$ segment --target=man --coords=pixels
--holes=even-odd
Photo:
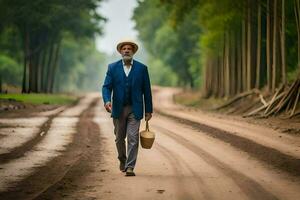
[[[139,131],[140,121],[143,117],[144,111],[145,109],[145,120],[147,121],[151,119],[153,110],[152,105],[152,96],[149,76],[147,67],[143,64],[133,59],[133,56],[138,49],[138,45],[134,42],[130,40],[125,40],[117,44],[117,49],[123,58],[116,62],[109,64],[102,90],[102,95],[104,103],[105,109],[110,112],[113,119],[116,146],[120,163],[119,167],[121,171],[126,172],[126,176],[135,176],[134,169],[136,162],[138,152],[139,136]],[[127,135],[127,155],[126,152],[125,139]]]

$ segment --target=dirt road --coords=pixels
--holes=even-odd
[[[154,98],[156,111],[150,122],[150,129],[156,133],[156,140],[151,150],[139,149],[138,162],[135,170],[137,177],[125,177],[123,173],[118,170],[118,162],[116,158],[112,121],[104,109],[98,94],[89,94],[76,105],[62,108],[46,113],[37,113],[29,117],[0,118],[0,199],[109,199],[113,200],[124,199],[178,199],[182,200],[199,199],[256,199],[288,199],[295,200],[300,198],[300,137],[284,134],[267,128],[229,119],[225,117],[215,116],[197,111],[189,111],[182,107],[172,104],[172,94],[177,91],[173,89],[165,89],[156,92]],[[144,129],[143,123],[140,129]]]

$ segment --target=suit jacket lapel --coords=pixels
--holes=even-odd
[[[119,62],[118,60],[117,67],[117,79],[121,80],[122,82],[123,85],[125,81],[124,75],[125,77],[125,73],[123,67],[122,60],[120,60]]]
[[[131,75],[134,80],[135,75],[136,65],[136,63],[134,59],[133,62],[131,70],[129,75]]]

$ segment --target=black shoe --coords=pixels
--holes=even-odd
[[[125,172],[126,171],[125,167],[125,163],[124,162],[120,162],[120,163],[119,167],[120,171]]]
[[[135,176],[135,173],[133,172],[133,168],[127,168],[126,172],[126,176]]]

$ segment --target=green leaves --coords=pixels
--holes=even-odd
[[[1,54],[0,55],[0,76],[2,76],[2,81],[9,84],[17,85],[21,83],[22,72],[22,68],[20,66],[15,60],[8,56]]]
[[[105,60],[105,55],[97,51],[92,39],[77,39],[69,35],[66,35],[62,43],[62,49],[61,54],[63,55],[60,60],[59,65],[60,67],[57,73],[56,80],[56,85],[57,90],[62,91],[67,91],[71,92],[84,90],[87,91],[95,91],[99,90],[102,81],[101,79],[105,73],[106,69]]]
[[[63,59],[65,55],[68,62],[63,66],[67,68],[76,68],[76,70],[72,70],[79,73],[86,73],[84,64],[76,58],[78,55],[71,56],[72,61],[67,59],[69,55],[59,54],[60,44],[65,36],[73,38],[78,41],[83,38],[93,40],[95,35],[102,33],[102,25],[105,20],[101,15],[97,13],[97,7],[102,0],[51,0],[47,1],[43,0],[36,0],[32,1],[24,0],[0,0],[0,36],[7,40],[12,36],[5,34],[9,28],[18,32],[18,44],[14,45],[14,51],[19,63],[23,61],[24,70],[28,72],[23,75],[23,92],[40,92],[41,87],[44,92],[52,92],[56,72],[58,68],[58,53]],[[0,49],[10,55],[12,47],[7,48],[5,42],[0,42]],[[78,48],[77,51],[85,51],[82,49]]]
[[[102,1],[100,0],[67,0],[63,1],[59,0],[52,0],[48,1],[40,0],[31,1],[21,0],[2,0],[0,3],[1,11],[4,10],[0,17],[3,26],[14,25],[18,27],[22,31],[26,27],[30,29],[30,31],[36,34],[44,34],[53,35],[55,37],[66,31],[78,37],[92,37],[96,34],[101,34],[100,22],[106,20],[96,12],[97,5]]]
[[[191,73],[198,73],[200,68],[199,62],[200,63],[198,47],[198,40],[201,29],[196,20],[196,14],[193,0],[183,1],[176,1],[146,0],[138,3],[138,7],[135,9],[133,18],[136,22],[136,28],[139,32],[139,36],[154,59],[158,59],[160,62],[150,62],[155,65],[161,63],[170,69],[176,77],[177,83],[184,86],[195,87],[194,80],[195,76]],[[160,67],[150,67],[150,72],[159,68]],[[186,9],[192,9],[187,11]]]

